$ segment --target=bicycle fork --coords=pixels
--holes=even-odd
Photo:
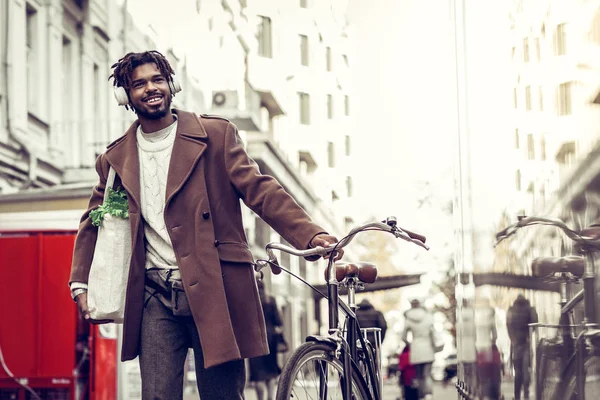
[[[584,274],[582,277],[584,289],[584,311],[583,330],[578,336],[576,340],[576,355],[575,359],[576,365],[576,380],[577,396],[578,400],[585,400],[585,384],[586,380],[585,367],[586,356],[587,352],[588,336],[586,332],[591,329],[598,329],[598,321],[596,301],[596,262],[597,252],[585,251],[585,265]]]

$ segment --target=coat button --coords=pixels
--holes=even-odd
[[[208,212],[204,212],[202,215],[203,219],[208,220],[210,216],[210,213]]]
[[[214,246],[217,247],[221,244],[220,243],[219,240],[215,240],[214,242]]]

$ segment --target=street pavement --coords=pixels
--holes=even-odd
[[[441,384],[436,382],[434,385],[434,393],[433,397],[435,400],[454,399],[458,399],[458,395],[456,390],[452,384],[450,384],[445,387]],[[401,392],[400,388],[395,381],[393,382],[389,381],[384,383],[383,396],[383,400],[395,400],[401,398]],[[245,400],[257,400],[257,397],[254,388],[247,388],[245,391]],[[184,400],[198,400],[199,398],[197,394],[193,393],[188,393],[184,396]]]
[[[433,391],[433,400],[440,400],[451,399],[449,400],[459,399],[458,394],[453,384],[444,385],[438,382],[434,382]],[[384,381],[383,400],[394,400],[401,399],[401,390],[394,379],[394,381]],[[513,399],[513,384],[511,379],[502,383],[502,392],[504,396],[504,399],[511,400]],[[245,390],[245,400],[258,400],[254,388],[250,387]],[[184,400],[198,400],[199,398],[196,393],[190,391],[184,395]],[[532,391],[530,398],[534,398]]]

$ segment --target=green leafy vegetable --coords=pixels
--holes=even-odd
[[[90,217],[92,220],[92,224],[96,226],[100,226],[106,214],[125,219],[129,218],[127,195],[124,189],[120,188],[115,191],[111,188],[108,188],[108,197],[106,201],[94,210],[90,212]]]

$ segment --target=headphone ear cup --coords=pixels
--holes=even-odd
[[[129,104],[129,99],[126,91],[123,87],[119,86],[115,86],[114,89],[114,94],[116,101],[117,99],[118,104],[124,106]]]
[[[182,88],[178,80],[175,75],[171,75],[171,80],[169,81],[169,85],[172,95],[174,95],[182,90]]]

